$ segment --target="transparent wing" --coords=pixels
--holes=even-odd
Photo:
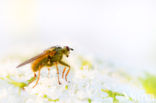
[[[30,63],[35,60],[47,54],[44,52],[40,54],[27,60],[24,62],[18,65],[16,68],[18,68],[29,63]]]
[[[46,52],[50,49],[48,49],[46,50],[42,53],[34,57],[29,59],[22,63],[17,66],[16,68],[18,68],[22,66],[32,62],[37,59],[49,54],[49,53]],[[49,48],[51,49],[51,54],[50,52],[51,56],[55,54],[57,52],[53,50],[56,48],[54,47]]]

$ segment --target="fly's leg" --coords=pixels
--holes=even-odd
[[[33,87],[33,88],[37,85],[40,78],[40,70],[39,68],[37,80],[34,86]]]
[[[36,73],[34,71],[34,76],[33,80],[28,83],[28,85],[32,83],[36,78]]]
[[[62,74],[62,78],[64,78],[64,74],[66,70],[66,66],[63,70]]]
[[[50,76],[50,68],[48,68],[48,79]]]
[[[67,77],[70,71],[70,66],[65,76],[65,80],[67,81]]]
[[[57,64],[57,62],[55,62],[55,65],[57,70],[58,82],[60,86],[61,84],[61,83],[59,79],[59,70]]]
[[[65,76],[65,79],[67,82],[67,77],[70,71],[70,66],[66,63],[62,61],[59,61],[59,63],[65,66],[69,67],[69,68]],[[66,69],[64,71],[63,69],[63,74],[61,75],[64,75],[64,73]],[[63,77],[64,77],[64,76],[63,76]]]

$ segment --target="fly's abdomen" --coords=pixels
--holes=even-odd
[[[48,63],[48,58],[46,57],[41,57],[43,58],[36,59],[32,64],[32,68],[33,72],[36,72],[43,67],[46,66],[47,61]]]

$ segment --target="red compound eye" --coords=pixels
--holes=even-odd
[[[67,46],[66,47],[66,48],[69,52],[69,47]]]

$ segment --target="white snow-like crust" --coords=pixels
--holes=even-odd
[[[105,89],[124,94],[126,96],[119,96],[115,97],[120,101],[118,102],[120,103],[156,103],[155,99],[152,99],[150,95],[146,94],[144,90],[138,85],[133,82],[136,80],[129,80],[125,77],[121,75],[118,71],[114,71],[112,66],[108,65],[106,65],[106,63],[101,64],[97,62],[94,58],[82,57],[87,59],[92,65],[91,69],[86,65],[82,65],[81,61],[77,55],[72,55],[74,56],[69,57],[68,62],[71,66],[71,70],[69,74],[68,79],[70,82],[66,82],[65,80],[61,78],[61,74],[64,67],[60,66],[59,65],[60,71],[60,77],[62,84],[63,85],[59,85],[57,81],[57,76],[55,67],[52,67],[50,72],[50,76],[48,79],[48,71],[45,67],[41,71],[41,76],[38,85],[34,88],[32,88],[35,83],[35,81],[31,84],[29,86],[25,87],[25,90],[20,90],[19,87],[15,87],[14,85],[10,84],[5,80],[0,79],[0,103],[54,103],[52,102],[61,103],[90,103],[89,100],[90,99],[92,103],[113,103],[113,102],[113,98],[109,97],[107,93],[101,91],[101,89]],[[0,77],[6,78],[7,75],[11,75],[9,76],[14,80],[18,82],[25,82],[31,78],[32,76],[33,78],[33,73],[30,68],[30,64],[29,64],[17,69],[16,67],[18,63],[22,62],[21,61],[15,60],[8,60],[10,61],[1,62],[0,65]],[[130,97],[134,100],[132,101],[131,101],[126,97]],[[115,102],[114,103],[119,103]]]

